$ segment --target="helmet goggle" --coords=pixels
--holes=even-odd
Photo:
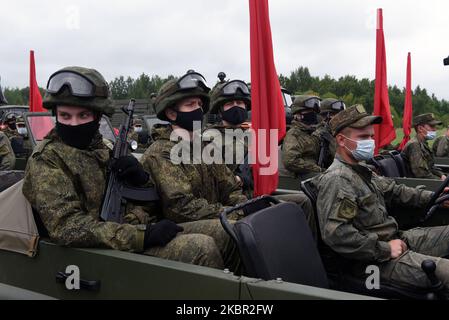
[[[222,89],[222,94],[225,95],[229,96],[236,95],[239,91],[244,95],[250,95],[250,93],[248,87],[245,82],[244,82],[240,80],[233,80],[226,84]]]
[[[314,109],[315,112],[319,112],[320,110],[321,102],[319,98],[311,98],[305,101],[304,102],[304,107],[311,109]]]
[[[345,103],[342,101],[337,101],[331,104],[331,109],[334,111],[342,111],[346,109]]]
[[[100,87],[94,85],[89,79],[82,75],[78,73],[71,71],[61,71],[53,74],[50,78],[47,84],[47,92],[53,94],[57,94],[65,85],[69,88],[72,95],[79,97],[101,97],[108,98],[108,89],[106,86]]]
[[[193,89],[201,87],[201,88],[207,92],[211,91],[210,90],[204,77],[200,74],[195,72],[190,72],[192,73],[188,73],[179,79],[177,82],[179,89]]]

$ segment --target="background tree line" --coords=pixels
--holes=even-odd
[[[280,84],[294,94],[315,94],[323,98],[335,98],[342,99],[349,106],[359,103],[364,105],[369,112],[373,111],[374,95],[374,81],[366,78],[358,79],[354,76],[348,75],[335,79],[328,75],[321,78],[317,76],[312,76],[307,67],[299,67],[287,76],[280,74]],[[175,77],[171,76],[164,78],[157,75],[150,76],[144,73],[136,78],[120,76],[109,82],[113,99],[127,99],[131,98],[142,99],[149,99],[152,93],[157,93],[164,82]],[[433,94],[429,95],[426,89],[417,86],[413,91],[413,111],[414,115],[423,113],[432,112],[446,124],[449,124],[449,102],[445,100],[440,100]],[[392,115],[395,127],[401,127],[405,95],[405,88],[399,88],[395,85],[389,87],[389,95]],[[28,105],[29,88],[6,88],[4,94],[10,104]],[[44,89],[40,88],[41,93],[44,94]],[[215,84],[210,81],[210,87]]]
[[[359,80],[354,76],[348,75],[335,79],[327,75],[321,78],[316,76],[312,76],[307,67],[299,67],[288,76],[280,75],[280,84],[294,94],[315,94],[323,98],[337,98],[342,100],[349,106],[356,104],[363,104],[368,112],[373,112],[375,81],[364,78]],[[445,100],[440,100],[433,94],[429,95],[426,89],[417,86],[412,92],[413,114],[415,115],[432,112],[446,124],[449,124],[449,102]],[[397,128],[402,126],[402,120],[405,96],[405,88],[399,88],[395,85],[389,87],[389,95],[391,110],[395,127]]]

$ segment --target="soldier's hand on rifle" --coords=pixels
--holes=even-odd
[[[168,243],[175,237],[176,237],[177,233],[183,231],[183,228],[179,226],[175,223],[169,220],[165,219],[159,222],[152,225],[147,226],[147,228],[145,232],[144,243],[145,248],[148,248],[158,246],[164,246]]]
[[[143,185],[147,182],[149,178],[149,174],[144,170],[142,166],[134,156],[129,155],[125,156],[119,158],[112,163],[112,170],[116,170],[118,178],[133,186],[139,186]]]

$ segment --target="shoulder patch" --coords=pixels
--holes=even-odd
[[[340,202],[339,204],[338,211],[338,217],[345,219],[352,219],[357,215],[358,207],[357,209],[357,204],[353,201],[347,198],[343,198]]]

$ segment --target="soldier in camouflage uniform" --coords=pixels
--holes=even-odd
[[[436,179],[444,180],[446,177],[443,172],[435,166],[434,157],[430,148],[428,145],[427,141],[435,139],[436,135],[436,126],[442,124],[442,122],[435,119],[432,113],[416,116],[412,122],[416,132],[416,137],[410,140],[406,145],[402,151],[401,154],[404,161],[409,170],[410,176],[415,178]]]
[[[214,267],[222,268],[224,264],[216,243],[212,237],[197,233],[212,226],[187,224],[182,227],[168,220],[163,220],[153,223],[158,212],[150,203],[146,209],[131,204],[127,206],[123,224],[100,221],[99,214],[106,183],[107,169],[110,163],[110,150],[104,144],[98,129],[102,114],[112,115],[113,109],[107,82],[96,70],[79,67],[67,67],[55,73],[50,77],[43,103],[46,108],[52,110],[56,117],[56,126],[35,149],[27,164],[23,188],[23,193],[37,211],[51,239],[60,245],[84,247],[103,247],[134,252],[139,252],[164,258]],[[150,187],[152,183],[149,176],[133,156],[123,156],[111,165],[111,170],[116,170],[119,178],[129,185]]]
[[[436,157],[449,157],[449,125],[448,127],[445,135],[438,137],[435,141],[432,147],[433,155]]]
[[[301,95],[296,97],[292,107],[292,111],[294,118],[290,129],[285,136],[282,147],[282,160],[286,169],[294,174],[302,180],[306,180],[324,171],[318,164],[320,149],[320,141],[318,136],[312,134],[315,130],[318,123],[318,114],[320,111],[320,100],[317,96]]]
[[[145,149],[149,147],[148,139],[146,142],[142,143],[139,138],[139,133],[143,133],[143,120],[139,118],[135,118],[134,120],[133,118],[133,131],[130,131],[129,135],[128,136],[129,140],[133,140],[137,142],[138,144],[138,148],[140,149],[147,150]]]
[[[436,263],[436,274],[449,291],[449,260],[440,257],[449,255],[449,227],[419,228],[401,232],[394,218],[388,215],[387,209],[396,206],[425,208],[434,193],[418,188],[412,188],[396,184],[394,180],[376,175],[371,169],[361,162],[373,156],[375,144],[373,124],[381,123],[382,117],[370,116],[360,104],[342,111],[329,122],[337,144],[336,158],[330,168],[321,176],[316,178],[317,194],[317,210],[322,239],[333,251],[352,262],[351,272],[359,276],[365,273],[366,266],[373,264],[379,266],[381,279],[406,287],[421,288],[430,287],[430,282],[421,268],[422,261],[429,259]],[[444,202],[444,207],[448,208],[448,202]]]
[[[250,135],[248,131],[245,138],[245,131],[250,128],[249,124],[244,122],[247,118],[247,112],[251,107],[251,99],[248,86],[242,80],[235,80],[231,81],[222,81],[215,86],[210,95],[211,99],[211,114],[219,114],[223,122],[211,126],[207,129],[216,129],[214,130],[207,130],[202,134],[212,141],[209,143],[214,145],[214,149],[221,149],[222,157],[229,169],[233,172],[248,198],[252,198],[253,190],[253,178],[249,163],[244,161],[249,159],[248,156],[249,141]],[[299,205],[303,210],[308,220],[314,236],[316,235],[316,225],[313,216],[313,206],[307,197],[301,191],[300,193],[280,195],[274,197],[280,200],[293,202]],[[228,151],[232,156],[232,164],[226,161]]]
[[[11,170],[14,168],[16,159],[8,138],[1,130],[0,132],[0,171],[7,170]]]
[[[6,115],[4,123],[6,126],[6,127],[3,131],[3,132],[10,140],[18,135],[16,124],[16,116],[14,113],[10,113]]]
[[[211,108],[210,113],[215,115],[219,114],[222,120],[221,122],[208,127],[203,134],[206,139],[211,140],[210,144],[213,148],[221,151],[221,158],[223,161],[234,174],[238,182],[242,187],[245,193],[248,197],[252,197],[253,185],[252,173],[248,161],[248,151],[250,135],[248,131],[246,135],[245,132],[251,126],[246,122],[248,113],[251,108],[251,98],[248,86],[242,80],[235,80],[231,81],[225,81],[218,83],[210,93],[210,100]]]
[[[322,120],[315,131],[314,131],[313,135],[318,137],[320,140],[320,152],[318,161],[318,165],[323,168],[328,168],[333,162],[336,150],[336,145],[334,137],[332,135],[329,125],[329,121],[337,114],[341,111],[347,109],[343,101],[331,98],[321,100],[320,116]]]
[[[190,148],[193,131],[194,121],[200,129],[204,114],[209,110],[209,89],[204,78],[199,73],[188,73],[178,80],[170,80],[162,86],[155,101],[155,110],[159,119],[170,122],[170,125],[162,125],[154,128],[152,137],[154,141],[144,154],[141,161],[145,169],[151,173],[163,202],[163,212],[164,216],[178,223],[206,219],[216,219],[225,206],[233,206],[248,199],[242,194],[242,190],[233,173],[223,164],[205,164],[199,159],[200,155],[195,154],[194,148]],[[186,147],[189,158],[179,163],[174,163],[171,152],[179,145]],[[172,134],[185,137],[181,142],[169,140]],[[243,212],[237,211],[234,218],[243,217]]]

